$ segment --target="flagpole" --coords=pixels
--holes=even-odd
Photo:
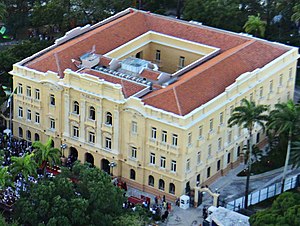
[[[10,105],[10,132],[11,130],[10,137],[10,146],[12,142],[12,101],[13,93],[10,98],[11,98]]]

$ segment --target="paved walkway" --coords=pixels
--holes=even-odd
[[[220,192],[220,200],[231,201],[240,197],[244,196],[246,177],[237,177],[236,175],[245,168],[245,164],[240,164],[239,166],[232,170],[226,175],[217,179],[214,183],[208,187],[214,192]],[[203,203],[197,208],[190,208],[186,210],[181,209],[172,202],[172,210],[169,215],[168,220],[164,223],[159,224],[165,226],[170,226],[174,225],[183,226],[195,226],[201,224],[203,220],[202,215],[202,207],[212,205],[212,197],[207,194],[205,194],[203,198]],[[270,185],[281,181],[282,174],[283,168],[274,170],[258,175],[252,176],[250,179],[250,192],[261,189]],[[154,201],[154,195],[148,194],[135,189],[129,187],[127,195],[131,196],[131,195],[139,197],[140,195],[144,195],[150,197],[153,204]],[[287,177],[294,175],[300,174],[300,169],[289,169]]]

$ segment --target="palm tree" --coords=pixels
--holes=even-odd
[[[6,187],[8,186],[12,186],[13,185],[11,176],[8,171],[8,167],[7,166],[5,167],[0,168],[0,190],[1,190]]]
[[[57,165],[60,164],[60,159],[61,153],[59,149],[57,148],[52,147],[52,138],[49,138],[45,145],[39,141],[34,142],[32,146],[34,150],[35,155],[35,159],[38,165],[41,166],[42,170],[45,176],[46,170],[46,168],[48,164],[51,166]]]
[[[300,141],[294,141],[296,142],[292,142],[291,153],[291,161],[294,167],[300,167]]]
[[[275,109],[274,110],[270,112],[270,118],[268,124],[268,129],[274,130],[277,135],[286,135],[288,139],[287,149],[285,162],[282,180],[282,193],[284,190],[284,184],[290,157],[291,144],[293,136],[299,127],[300,123],[300,105],[298,104],[294,104],[293,100],[290,100],[286,103],[280,103],[275,105]]]
[[[249,156],[247,162],[247,175],[246,179],[245,198],[244,208],[247,209],[248,205],[249,184],[250,180],[251,166],[252,162],[251,158],[252,156],[253,140],[253,131],[255,124],[260,125],[264,131],[265,127],[264,122],[268,120],[268,116],[263,114],[269,108],[265,105],[255,105],[255,103],[246,99],[242,99],[241,104],[241,106],[235,107],[231,116],[228,121],[229,128],[230,127],[237,125],[247,129],[249,134],[249,146],[248,144],[249,152]]]
[[[293,8],[293,13],[291,17],[291,20],[295,22],[295,23],[300,22],[300,3],[298,4],[296,4]]]
[[[0,3],[0,21],[3,20],[6,15],[7,15],[6,6],[1,0]]]
[[[267,23],[266,22],[261,20],[260,15],[259,13],[257,16],[251,15],[248,18],[248,19],[243,27],[246,33],[252,33],[256,36],[261,35],[259,36],[264,37],[266,27]]]
[[[23,178],[26,182],[28,180],[28,176],[36,176],[37,172],[37,165],[35,161],[33,160],[34,154],[34,153],[29,154],[27,153],[20,157],[12,156],[11,159],[12,163],[10,166],[10,171],[14,181],[18,175],[18,174],[22,174]],[[23,180],[21,180],[22,186],[23,188]]]

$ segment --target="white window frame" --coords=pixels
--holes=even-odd
[[[23,118],[23,107],[19,106],[18,111],[18,117]]]
[[[160,162],[160,168],[164,168],[165,170],[166,166],[166,157],[162,156],[161,155]]]
[[[163,130],[162,133],[162,141],[163,143],[167,143],[167,131]]]
[[[178,64],[179,69],[185,68],[184,67],[185,61],[185,57],[184,56],[180,56],[179,59],[179,66]]]
[[[26,95],[27,97],[31,97],[31,88],[32,87],[28,86],[26,88]]]
[[[51,130],[55,130],[55,119],[51,118],[50,119],[50,128]]]
[[[162,61],[161,60],[161,50],[156,50],[155,60],[158,62]]]
[[[152,127],[151,130],[151,139],[152,139],[156,140],[157,138],[157,131],[156,127]]]
[[[23,87],[22,83],[18,83],[18,94],[23,94]]]
[[[50,104],[51,106],[55,106],[55,95],[54,94],[50,94]]]
[[[72,131],[72,136],[75,138],[79,138],[79,127],[77,126],[73,126]]]
[[[39,89],[35,89],[35,98],[36,100],[40,100],[40,90]]]
[[[91,131],[89,131],[88,135],[88,139],[89,143],[95,144],[93,143],[95,143],[95,133]]]
[[[133,134],[137,134],[137,123],[138,122],[132,121],[131,126],[131,131]]]
[[[155,153],[150,153],[150,164],[155,165],[155,159],[156,161],[155,157]]]
[[[136,159],[137,157],[137,148],[135,147],[131,147],[131,158],[132,158]]]
[[[210,119],[209,124],[209,132],[212,132],[213,130],[213,119]]]
[[[39,124],[40,122],[40,113],[39,112],[35,112],[35,123]]]
[[[112,148],[112,139],[108,137],[105,137],[105,149],[111,150]]]
[[[27,109],[27,120],[30,121],[31,121],[32,117],[32,113],[31,109]]]
[[[172,146],[178,146],[178,135],[176,134],[172,134]]]
[[[171,163],[171,172],[176,172],[177,168],[177,164],[175,160],[172,160]]]

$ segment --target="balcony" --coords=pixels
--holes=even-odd
[[[79,123],[80,119],[80,115],[79,114],[69,113],[69,120],[75,121]]]
[[[85,125],[87,126],[94,127],[95,129],[96,125],[96,121],[94,120],[88,119],[85,121]]]
[[[109,124],[103,123],[101,129],[104,133],[105,132],[112,134],[113,132],[113,126]]]

